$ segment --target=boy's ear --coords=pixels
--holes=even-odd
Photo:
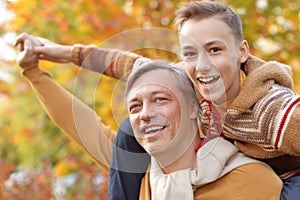
[[[247,59],[249,55],[249,46],[247,41],[245,40],[244,40],[240,43],[239,52],[240,50],[240,55],[239,59],[240,63],[242,63],[246,62]]]

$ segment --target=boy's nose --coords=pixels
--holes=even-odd
[[[196,70],[199,72],[206,72],[211,70],[213,66],[212,63],[210,56],[205,52],[201,52],[203,53],[199,53],[199,55],[196,61],[197,62],[193,64],[196,66]]]

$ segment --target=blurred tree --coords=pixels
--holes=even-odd
[[[300,93],[300,60],[297,54],[300,50],[300,36],[299,38],[300,30],[300,3],[296,0],[258,0],[254,1],[232,0],[227,0],[227,3],[232,6],[239,15],[240,15],[243,22],[244,36],[249,42],[253,54],[266,60],[275,60],[289,65],[293,67],[295,84],[295,90]]]
[[[114,0],[110,1],[98,0],[14,0],[6,1],[5,6],[14,13],[14,18],[0,24],[0,35],[10,32],[20,33],[25,32],[50,39],[58,43],[67,44],[81,43],[86,44],[95,44],[101,46],[111,45],[116,48],[131,49],[138,53],[155,58],[163,57],[172,60],[177,60],[176,54],[162,49],[147,48],[147,41],[151,36],[144,37],[146,41],[138,40],[134,37],[129,40],[119,40],[118,34],[138,28],[147,27],[157,27],[175,30],[174,21],[174,11],[179,7],[179,2],[174,0]],[[88,172],[87,165],[94,167],[89,157],[80,150],[62,134],[48,118],[30,89],[28,83],[20,76],[20,72],[15,63],[2,61],[0,67],[0,73],[5,71],[13,77],[10,81],[0,79],[0,128],[1,132],[0,143],[0,157],[4,159],[11,164],[37,168],[46,166],[40,163],[50,162],[57,176],[62,176],[66,173],[78,171],[78,166],[85,166],[84,174]],[[300,49],[300,4],[295,0],[258,0],[254,1],[234,0],[223,0],[228,4],[240,15],[244,25],[244,36],[249,42],[252,53],[266,60],[276,60],[293,66],[296,85],[294,89],[300,93],[300,62],[298,56]],[[114,111],[113,107],[119,108],[123,101],[120,92],[123,86],[115,80],[78,69],[70,64],[66,65],[45,62],[41,64],[46,70],[51,72],[55,79],[66,88],[71,91],[93,108],[112,128],[117,129],[118,124],[126,115],[124,110]],[[163,36],[158,40],[151,41],[155,44],[168,40],[176,42],[176,39]],[[71,156],[78,163],[70,168],[66,164]],[[145,43],[145,49],[135,49],[133,44],[138,42]],[[11,66],[7,71],[7,66]]]

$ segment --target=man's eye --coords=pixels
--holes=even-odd
[[[196,53],[194,52],[186,52],[182,55],[185,57],[191,57],[196,55]]]
[[[136,109],[137,111],[140,106],[139,104],[133,104],[135,105],[130,105],[129,107],[129,111],[132,112],[136,111]]]
[[[160,102],[165,101],[168,99],[161,97],[157,98],[156,97],[156,102]]]

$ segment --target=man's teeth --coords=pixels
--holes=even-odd
[[[152,126],[154,127],[150,127],[145,129],[145,133],[148,134],[148,133],[158,131],[163,129],[165,127],[163,126]]]
[[[218,79],[217,75],[216,77],[202,78],[198,78],[198,79],[201,83],[208,84]]]

